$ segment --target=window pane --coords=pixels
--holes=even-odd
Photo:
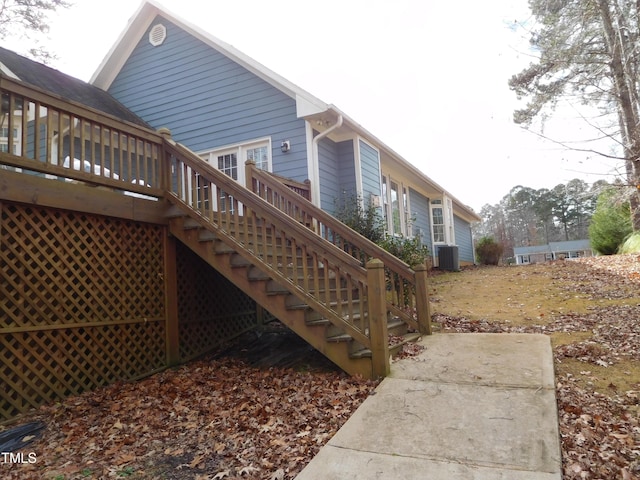
[[[238,179],[238,175],[237,156],[234,152],[230,154],[222,155],[218,155],[218,169],[226,174],[236,180]]]
[[[392,211],[393,231],[396,235],[401,233],[400,210],[398,189],[398,185],[391,181],[391,205]]]
[[[434,242],[444,242],[445,240],[444,229],[444,225],[434,225],[433,228],[434,238]]]
[[[441,207],[437,207],[432,209],[433,223],[435,225],[444,225],[443,213],[443,209]]]
[[[259,147],[253,148],[247,150],[247,156],[246,160],[253,160],[255,163],[257,168],[264,170],[268,170],[268,150],[267,146],[263,146]]]
[[[382,179],[382,192],[383,206],[383,210],[384,222],[388,229],[389,222],[388,215],[389,217],[388,210],[387,185],[387,180],[385,176],[383,176]]]

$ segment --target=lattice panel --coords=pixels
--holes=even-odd
[[[163,228],[116,219],[38,207],[0,203],[0,421],[41,404],[121,379],[133,379],[163,367],[166,363],[163,263]]]
[[[180,349],[181,360],[185,361],[207,352],[223,343],[256,326],[256,306],[255,302],[185,246],[178,242],[177,251],[177,264]]]
[[[165,366],[165,328],[162,322],[113,325],[87,328],[74,328],[58,330],[44,330],[0,335],[1,386],[0,418],[8,419],[30,408],[120,380],[132,379]]]
[[[0,270],[3,276],[0,286],[0,328],[71,324],[109,320],[150,319],[164,318],[164,292],[162,256],[162,228],[111,218],[94,216],[58,210],[4,204],[0,223]]]

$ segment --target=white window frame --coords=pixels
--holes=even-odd
[[[447,243],[446,232],[447,234],[446,224],[446,220],[445,206],[441,199],[432,199],[430,202],[431,224],[432,245],[444,245]],[[442,209],[442,223],[435,224],[434,209]],[[435,227],[437,226],[442,227],[442,240],[436,240],[436,236]]]
[[[386,173],[381,174],[382,193],[382,204],[384,215],[385,227],[388,234],[398,236],[402,235],[409,238],[413,237],[411,211],[411,206],[409,192],[409,186],[401,181]],[[397,187],[399,218],[399,233],[395,232],[394,225],[393,208],[391,186],[393,182]]]
[[[266,147],[268,156],[267,163],[267,171],[271,172],[273,168],[272,157],[272,146],[271,137],[265,137],[253,140],[225,146],[214,149],[199,152],[199,156],[209,163],[215,168],[218,169],[218,156],[226,154],[235,153],[237,160],[238,175],[237,182],[244,186],[246,183],[244,165],[245,167],[246,156],[247,152],[255,148]]]
[[[430,200],[431,225],[432,243],[435,245],[450,245],[455,244],[455,227],[453,211],[453,203],[451,199],[445,195],[439,198],[434,198]],[[442,214],[443,224],[436,224],[439,226],[443,226],[444,241],[436,241],[435,236],[435,226],[433,212],[435,208],[442,208]]]
[[[263,137],[255,140],[234,144],[200,152],[198,154],[201,158],[215,168],[218,169],[218,157],[222,155],[235,154],[236,158],[237,177],[236,181],[246,187],[245,168],[245,164],[248,151],[262,147],[266,147],[267,155],[267,171],[271,172],[273,168],[272,157],[272,146],[271,137]],[[213,208],[217,210],[217,192],[214,184],[212,187],[212,196],[214,203]],[[240,206],[240,214],[242,211],[242,206]]]

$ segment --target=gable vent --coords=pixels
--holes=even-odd
[[[161,24],[155,24],[151,29],[149,33],[149,43],[154,46],[159,46],[165,41],[166,37],[166,27]]]

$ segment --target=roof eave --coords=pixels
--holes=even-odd
[[[356,133],[368,141],[374,144],[389,157],[400,164],[414,175],[419,178],[428,185],[430,189],[434,190],[451,199],[455,207],[457,207],[457,215],[471,222],[478,222],[483,220],[471,207],[466,205],[428,176],[373,134],[334,105],[330,104],[327,108],[336,116],[341,115],[343,118],[343,125],[347,126],[352,129]]]
[[[282,92],[296,100],[297,117],[307,119],[312,116],[332,111],[336,116],[341,115],[345,123],[357,133],[376,145],[395,161],[401,163],[428,184],[453,200],[463,216],[471,221],[481,221],[480,217],[470,208],[466,206],[367,130],[333,105],[327,104],[238,50],[231,45],[211,35],[207,32],[169,12],[154,0],[143,0],[140,6],[92,76],[90,82],[104,90],[108,90],[140,39],[157,15],[161,15],[242,66]]]
[[[193,24],[170,12],[156,1],[152,0],[143,0],[140,6],[101,63],[89,82],[107,91],[135,47],[157,15],[160,15],[245,68],[263,80],[295,100],[299,117],[321,112],[328,110],[328,105],[309,93],[240,51],[231,45],[219,39]]]

